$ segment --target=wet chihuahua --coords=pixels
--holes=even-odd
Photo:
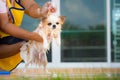
[[[44,72],[48,73],[48,70],[46,68],[48,62],[47,59],[46,53],[50,48],[50,43],[53,41],[55,41],[59,47],[61,43],[60,44],[61,40],[60,42],[60,35],[63,22],[64,24],[65,18],[64,16],[50,15],[49,16],[42,18],[40,23],[39,25],[34,32],[38,33],[43,39],[43,43],[35,41],[30,40],[23,45],[20,50],[20,53],[21,57],[25,62],[25,68],[24,70],[25,72],[29,64],[35,64],[39,66],[43,66],[44,68]]]

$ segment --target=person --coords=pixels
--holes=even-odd
[[[20,52],[19,54],[20,48],[24,43],[25,41],[29,40],[33,40],[41,42],[43,42],[43,40],[41,36],[36,33],[25,30],[20,27],[22,22],[22,20],[24,13],[34,18],[39,18],[47,15],[48,12],[54,13],[56,10],[56,9],[50,2],[46,2],[43,7],[39,5],[33,0],[0,0],[0,70],[10,71],[14,69],[22,60],[20,57]]]

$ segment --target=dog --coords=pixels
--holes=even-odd
[[[24,72],[26,72],[26,70],[30,63],[31,64],[35,64],[39,66],[43,66],[44,68],[44,72],[49,73],[46,67],[48,62],[47,59],[46,53],[50,48],[50,43],[53,41],[55,41],[58,46],[60,46],[61,42],[60,44],[61,40],[60,42],[60,35],[62,28],[62,26],[65,20],[65,16],[50,15],[46,17],[44,17],[42,18],[40,23],[38,27],[34,30],[34,32],[39,34],[43,39],[43,43],[31,40],[30,40],[24,44],[23,45],[20,49],[20,55],[23,60],[24,60],[25,64]]]

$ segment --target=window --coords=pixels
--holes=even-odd
[[[61,35],[62,42],[61,51],[61,61],[64,62],[106,62],[107,60],[107,55],[106,36],[106,1],[104,0],[60,0],[61,2],[61,15],[65,15],[66,17],[66,21],[63,26],[63,31]]]
[[[37,27],[40,21],[39,19],[35,19],[30,17],[26,15],[25,14],[23,21],[22,26],[21,24],[22,28],[23,28],[27,30],[32,31]],[[52,56],[51,52],[52,54],[51,50],[51,48],[47,55],[48,61],[51,62],[52,60]],[[43,5],[44,3],[48,1],[49,0],[35,0],[39,5]]]
[[[111,18],[112,21],[110,22],[112,23],[111,30],[111,44],[112,48],[111,46],[112,52],[112,62],[120,62],[120,0],[111,0],[111,6],[112,4],[111,13],[112,18],[111,16],[112,20]]]

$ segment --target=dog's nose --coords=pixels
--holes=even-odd
[[[53,25],[53,29],[57,28],[56,27],[56,25]]]

